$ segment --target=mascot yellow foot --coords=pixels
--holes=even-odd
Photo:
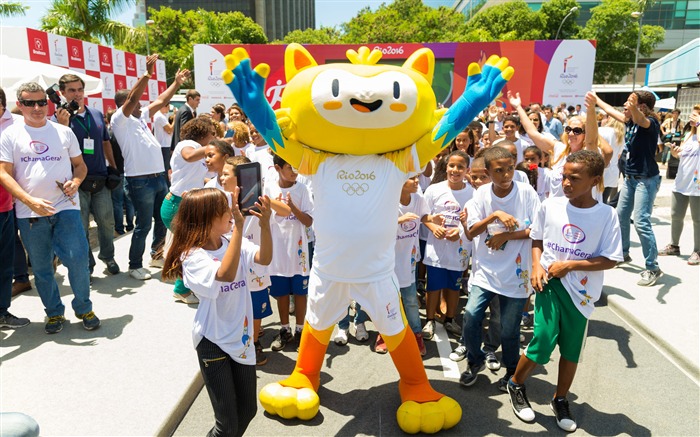
[[[259,394],[261,404],[267,413],[288,419],[297,418],[303,420],[310,420],[318,413],[320,402],[317,392],[320,382],[320,371],[328,344],[334,327],[321,331],[315,330],[306,322],[302,334],[296,366],[290,377],[280,382],[266,385]]]
[[[397,421],[401,429],[406,433],[413,434],[420,432],[432,434],[444,429],[453,428],[461,419],[462,411],[460,405],[453,399],[436,392],[429,383],[415,338],[407,326],[402,332],[394,336],[383,336],[395,365],[400,375],[399,389],[402,403],[397,412]]]

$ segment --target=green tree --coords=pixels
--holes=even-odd
[[[24,6],[18,2],[10,2],[0,1],[0,16],[8,17],[13,16],[17,16],[21,15],[22,16],[26,15],[26,10],[30,7]]]
[[[537,13],[542,16],[545,23],[543,33],[544,39],[555,39],[557,32],[561,26],[559,33],[559,39],[573,39],[582,29],[576,22],[580,9],[580,4],[575,0],[552,0],[543,4]],[[575,11],[563,21],[573,7],[579,8]]]
[[[285,35],[282,41],[277,40],[272,42],[275,44],[288,44],[292,43],[309,44],[337,44],[341,43],[342,34],[340,30],[334,27],[322,27],[318,29],[293,30]]]
[[[192,70],[194,65],[193,53],[195,44],[262,44],[267,43],[267,39],[262,28],[252,20],[239,12],[216,13],[200,9],[195,11],[191,10],[184,12],[161,6],[160,10],[149,9],[149,18],[155,22],[148,29],[148,39],[151,53],[158,53],[160,58],[166,62],[166,74],[168,78],[173,77],[178,69],[186,68]],[[146,54],[146,27],[141,27],[137,29],[141,37],[118,46],[121,49],[138,53]],[[194,82],[187,82],[183,87],[191,87]],[[192,29],[185,33],[184,29]]]
[[[131,27],[110,18],[114,15],[119,14],[124,8],[135,3],[135,0],[53,0],[46,15],[41,20],[41,29],[48,32],[96,43],[104,42],[108,44],[120,44],[136,37],[139,33]]]
[[[468,41],[474,36],[478,36],[477,41],[501,41],[545,39],[546,21],[542,14],[533,11],[524,0],[517,0],[480,10],[466,25],[464,31]]]
[[[595,83],[617,83],[633,68],[639,30],[640,21],[632,16],[632,12],[645,10],[650,5],[649,1],[634,2],[630,0],[603,0],[601,4],[591,10],[592,16],[579,34],[579,38],[597,40],[594,79]],[[651,55],[655,47],[665,39],[665,30],[659,26],[641,25],[640,58]]]
[[[365,43],[428,42],[442,42],[449,41],[448,36],[460,31],[465,19],[463,15],[445,7],[433,8],[427,6],[420,0],[396,0],[389,5],[383,4],[373,13],[369,7],[362,8],[356,16],[348,22],[341,25],[344,34],[342,38],[344,43],[359,44]]]

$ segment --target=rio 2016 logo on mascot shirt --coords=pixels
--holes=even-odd
[[[403,317],[389,317],[386,308],[401,308],[394,270],[398,200],[402,185],[460,133],[478,113],[496,98],[513,73],[507,59],[492,55],[482,67],[472,62],[465,92],[448,110],[436,108],[436,99],[431,87],[434,69],[434,54],[428,49],[420,49],[411,55],[401,67],[378,64],[383,53],[366,47],[346,51],[350,64],[317,64],[311,54],[299,44],[290,44],[285,51],[285,71],[288,82],[283,94],[280,109],[273,111],[265,97],[265,82],[270,70],[266,63],[253,67],[246,49],[237,48],[227,57],[222,77],[243,110],[273,150],[302,174],[310,175],[314,197],[315,256],[308,287],[308,307],[296,367],[288,379],[265,386],[260,393],[260,401],[267,413],[287,418],[311,419],[317,414],[320,403],[317,393],[324,356],[335,324],[343,317],[351,300],[356,300],[369,315],[384,339],[400,376],[399,387],[402,403],[397,412],[397,422],[403,431],[409,433],[434,433],[454,426],[461,420],[461,408],[456,401],[434,390],[429,383],[414,336]],[[362,195],[348,193],[348,183],[362,184]],[[350,180],[350,175],[369,175],[373,176]]]

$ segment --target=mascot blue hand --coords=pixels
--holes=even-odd
[[[466,90],[458,100],[447,111],[433,132],[433,141],[445,136],[443,145],[447,145],[460,132],[465,129],[478,113],[496,98],[497,98],[503,87],[512,77],[514,73],[514,69],[508,65],[508,58],[492,55],[485,64],[483,70],[475,63],[470,64],[468,71],[468,78]]]
[[[245,49],[238,47],[225,57],[226,68],[221,74],[222,79],[231,91],[238,103],[271,148],[275,151],[277,146],[284,147],[281,131],[277,123],[276,116],[265,96],[265,83],[270,70],[267,64],[259,64],[253,70],[248,53]]]

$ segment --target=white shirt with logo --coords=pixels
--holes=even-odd
[[[336,155],[305,149],[299,169],[300,173],[311,175],[315,204],[324,206],[314,210],[315,251],[313,269],[320,278],[339,282],[362,283],[377,281],[391,277],[394,273],[397,218],[401,189],[410,174],[417,174],[420,170],[416,147],[412,147],[382,155]]]
[[[681,146],[679,157],[679,165],[677,174],[674,183],[673,191],[688,196],[700,196],[700,147],[697,136],[695,135],[686,140]]]
[[[263,185],[274,182],[278,180],[278,174],[274,167],[273,158],[270,152],[270,147],[266,144],[262,146],[256,146],[251,143],[244,150],[245,156],[252,162],[256,162],[260,163],[261,169],[261,178],[263,182]]]
[[[163,128],[168,125],[168,116],[159,111],[157,111],[153,118],[153,132],[156,139],[159,143],[162,148],[170,148],[172,139],[172,133],[167,133]]]
[[[267,289],[272,284],[268,272],[268,266],[264,266],[256,263],[253,263],[248,266],[247,276],[248,280],[248,288],[252,291],[258,291]],[[261,239],[261,231],[259,219],[254,216],[246,216],[245,219],[243,231],[243,237],[255,245],[259,247]]]
[[[248,365],[255,365],[255,353],[253,333],[253,313],[251,296],[247,284],[247,274],[248,266],[252,265],[258,248],[246,239],[242,239],[240,260],[234,281],[230,282],[223,282],[216,280],[216,274],[229,244],[228,240],[222,237],[222,245],[219,249],[211,251],[199,248],[193,250],[183,258],[183,282],[200,300],[195,316],[192,335],[195,348],[204,337],[218,346],[236,362]]]
[[[437,239],[430,231],[427,238],[423,264],[453,271],[463,271],[467,269],[471,247],[471,242],[467,239],[461,224],[459,216],[463,206],[473,197],[475,191],[472,186],[466,183],[464,188],[460,190],[452,190],[449,186],[447,180],[428,187],[424,195],[425,201],[431,215],[442,215],[444,219],[443,227],[449,230],[455,228],[459,229],[459,238],[456,242],[445,239]]]
[[[177,196],[181,196],[185,192],[195,188],[200,188],[204,187],[208,169],[203,158],[193,162],[186,161],[182,155],[183,150],[187,148],[197,149],[203,146],[192,140],[183,140],[178,143],[173,151],[170,162],[170,166],[172,170],[170,192]]]
[[[30,127],[21,120],[16,121],[4,130],[0,139],[0,161],[13,164],[13,177],[22,188],[26,192],[32,196],[50,201],[57,212],[68,210],[80,210],[79,195],[74,195],[71,201],[58,186],[57,182],[62,183],[73,178],[71,159],[82,155],[77,138],[70,128],[47,120],[45,125],[38,128]],[[16,202],[16,212],[17,218],[40,217],[22,202]]]
[[[275,276],[292,277],[296,275],[310,276],[310,265],[306,227],[302,224],[294,214],[284,217],[277,214],[273,211],[271,222],[271,231],[273,242],[273,254],[272,261],[268,267],[269,274]],[[264,193],[272,199],[278,199],[281,194],[283,201],[290,194],[293,201],[297,208],[308,215],[312,215],[313,209],[313,203],[307,187],[303,183],[297,182],[290,188],[281,188],[278,183],[269,183],[264,186]]]
[[[599,201],[594,207],[584,209],[575,207],[566,198],[554,197],[546,200],[542,203],[531,228],[530,239],[543,241],[543,252],[539,262],[546,272],[553,262],[567,260],[583,260],[602,256],[614,261],[623,261],[621,236],[617,212],[611,207]],[[600,297],[603,285],[604,271],[573,271],[566,274],[561,280],[576,307],[586,318],[590,318],[595,304]]]
[[[421,223],[421,219],[424,215],[429,214],[429,210],[421,194],[417,193],[412,193],[410,197],[410,201],[408,205],[399,204],[399,218],[407,213],[412,213],[417,214],[418,218],[399,224],[396,237],[395,254],[396,252],[395,265],[395,272],[398,279],[400,288],[408,287],[415,282],[415,276],[416,264],[421,258],[419,243],[419,231]]]
[[[491,250],[486,244],[486,239],[490,237],[488,229],[473,239],[473,266],[471,284],[507,297],[518,298],[528,297],[530,290],[531,249],[531,239],[508,240],[503,249]],[[529,228],[540,204],[539,197],[533,188],[528,184],[513,181],[513,187],[510,193],[502,198],[493,194],[492,183],[485,184],[477,189],[472,201],[467,204],[467,223],[469,228],[483,220],[496,211],[502,211],[514,217],[518,223],[518,230],[523,230]]]
[[[164,167],[161,146],[147,126],[149,118],[149,110],[147,106],[141,108],[141,119],[132,116],[125,117],[122,106],[113,114],[111,124],[113,132],[121,148],[124,161],[125,177],[132,177],[155,174],[164,172]]]

